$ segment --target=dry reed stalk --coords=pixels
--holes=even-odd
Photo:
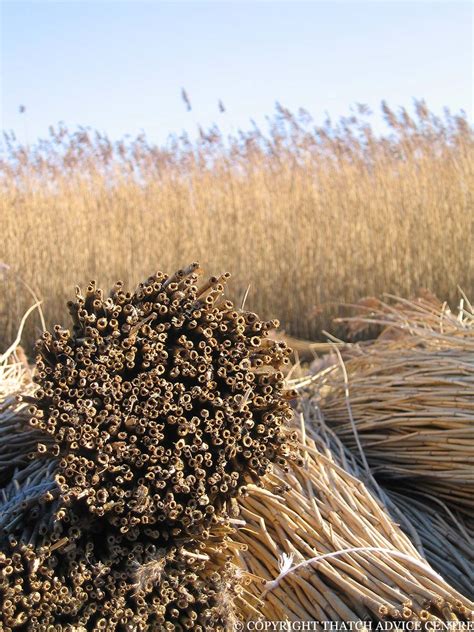
[[[250,486],[247,496],[238,500],[246,523],[233,538],[240,550],[237,558],[246,574],[245,589],[239,600],[239,608],[246,619],[340,621],[425,621],[471,620],[474,604],[431,569],[376,498],[361,481],[344,469],[321,439],[304,437],[301,448],[305,458],[305,466],[292,465],[288,473],[277,472],[267,476],[266,490]]]
[[[368,325],[381,325],[384,331],[372,343],[347,345],[335,365],[299,383],[325,422],[351,451],[365,459],[373,475],[380,481],[386,480],[397,481],[457,505],[471,515],[474,508],[474,407],[474,312],[465,299],[458,314],[452,313],[447,306],[432,298],[428,297],[414,301],[397,299],[384,303],[373,300],[366,302],[362,314],[346,320],[354,331]]]
[[[32,374],[23,350],[19,345],[24,322],[25,322],[28,315],[28,311],[22,322],[15,340],[4,353],[0,354],[0,405],[8,398],[20,392],[27,390],[32,387]]]

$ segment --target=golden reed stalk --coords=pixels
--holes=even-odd
[[[69,288],[95,278],[108,287],[119,277],[132,286],[151,269],[174,269],[198,257],[206,271],[232,268],[238,281],[232,284],[232,297],[239,305],[250,283],[247,306],[268,318],[277,312],[284,328],[295,337],[314,338],[335,314],[334,304],[388,291],[408,297],[423,286],[453,301],[458,283],[466,291],[472,290],[473,258],[469,256],[472,242],[473,134],[465,118],[451,115],[439,120],[420,102],[412,119],[405,110],[397,114],[384,107],[388,128],[384,138],[377,136],[362,107],[353,118],[318,127],[303,113],[295,115],[279,107],[268,132],[253,129],[227,141],[216,128],[192,144],[176,139],[165,148],[152,147],[143,137],[129,142],[114,143],[85,129],[75,133],[60,127],[39,147],[21,147],[9,138],[10,148],[0,166],[0,213],[2,229],[2,249],[0,260],[12,267],[0,284],[0,346],[5,349],[13,339],[19,321],[31,300],[18,278],[26,280],[43,301],[49,327],[60,319]],[[38,318],[26,327],[29,344],[38,336]]]

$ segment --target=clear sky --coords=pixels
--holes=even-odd
[[[115,139],[144,130],[152,140],[163,141],[169,133],[196,129],[196,124],[218,123],[226,130],[249,126],[252,118],[261,123],[277,101],[293,110],[302,106],[321,122],[326,111],[333,117],[348,113],[351,105],[359,101],[376,107],[383,98],[393,105],[410,106],[413,98],[425,98],[431,108],[439,112],[444,105],[456,110],[465,109],[472,118],[473,100],[472,58],[473,4],[447,1],[298,2],[202,1],[185,2],[84,0],[58,2],[5,0],[1,2],[2,96],[1,128],[14,130],[20,139],[31,142],[47,133],[48,126],[61,120],[72,126],[90,126],[106,132]],[[187,90],[194,109],[188,113],[180,95],[182,86]],[[218,100],[224,102],[226,113],[219,113]],[[25,115],[18,112],[20,104],[26,107]]]

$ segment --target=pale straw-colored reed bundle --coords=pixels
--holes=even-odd
[[[382,333],[373,342],[332,347],[340,355],[332,367],[322,371],[306,381],[306,393],[319,414],[347,447],[365,459],[377,480],[403,481],[403,485],[448,501],[471,515],[474,507],[474,312],[468,301],[464,298],[457,313],[451,312],[449,308],[431,296],[413,301],[392,299],[385,303],[373,300],[366,301],[359,315],[345,320],[354,331],[370,325],[383,326]]]
[[[298,432],[303,464],[291,461],[287,472],[277,469],[265,477],[265,486],[248,485],[247,495],[238,499],[241,515],[230,523],[239,528],[200,547],[199,560],[213,565],[220,577],[225,567],[229,569],[229,551],[234,551],[233,560],[242,570],[241,583],[234,584],[235,602],[231,602],[230,595],[217,575],[215,580],[223,599],[217,608],[225,610],[227,622],[232,626],[236,615],[248,620],[359,621],[447,622],[471,620],[474,605],[468,598],[472,565],[467,544],[472,536],[472,520],[449,509],[437,512],[433,509],[440,500],[412,502],[392,489],[382,489],[356,446],[354,454],[348,450],[331,427],[327,425],[320,406],[312,394],[316,380],[312,379],[311,392],[300,400],[300,428]],[[2,504],[4,520],[1,526],[21,518],[17,505],[36,501],[39,486],[52,484],[46,461],[28,466],[21,461],[32,450],[29,442],[38,441],[30,432],[25,411],[12,397],[15,392],[32,390],[27,368],[13,350],[2,361],[0,383],[5,375],[9,381],[0,394],[0,429],[10,440],[1,442],[0,473],[13,481],[4,487]],[[344,378],[343,403],[348,404],[347,389],[348,380]],[[12,472],[12,462],[23,464],[17,473]],[[300,380],[304,391],[309,381]],[[445,558],[438,553],[444,546]],[[41,496],[49,491],[41,487]],[[412,538],[406,536],[397,521]],[[202,570],[208,578],[207,567]]]
[[[28,316],[37,306],[37,303],[27,311],[21,322],[16,340],[12,344],[4,353],[0,354],[0,484],[11,476],[12,468],[28,464],[28,453],[34,450],[39,439],[39,433],[28,425],[27,404],[18,401],[18,394],[31,395],[35,388],[26,357],[19,343],[24,325]]]
[[[248,496],[239,500],[242,518],[246,523],[237,533],[234,540],[243,547],[239,554],[240,564],[247,573],[247,584],[240,599],[239,608],[247,620],[360,621],[465,621],[471,619],[474,604],[449,584],[433,570],[389,515],[377,497],[350,470],[357,469],[353,461],[345,458],[343,450],[338,457],[321,437],[305,438],[303,430],[301,438],[305,462],[303,466],[291,465],[289,473],[276,472],[268,476],[266,489],[250,486]]]
[[[402,487],[399,491],[387,490],[388,497],[394,503],[388,507],[393,511],[393,505],[397,508],[417,533],[419,538],[418,550],[440,574],[453,586],[466,595],[472,596],[474,592],[474,518],[450,508],[442,501],[426,494],[406,494]]]

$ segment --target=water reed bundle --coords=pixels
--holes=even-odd
[[[248,487],[248,495],[239,499],[242,519],[247,523],[232,536],[241,547],[239,558],[242,568],[246,573],[246,585],[237,605],[247,620],[266,619],[270,620],[408,622],[419,625],[453,621],[471,621],[473,604],[432,569],[392,519],[374,494],[350,471],[354,465],[343,456],[336,458],[321,437],[309,438],[302,433],[302,449],[305,455],[305,465],[292,464],[289,472],[275,472],[267,476],[265,488]]]
[[[35,380],[37,388],[21,397],[30,417],[17,422],[4,414],[6,443],[31,431],[36,445],[5,451],[3,462],[9,476],[0,494],[0,591],[5,606],[0,616],[0,628],[6,632],[27,625],[26,630],[58,629],[119,630],[173,630],[223,631],[234,616],[230,597],[239,587],[228,543],[237,499],[249,483],[258,483],[275,462],[284,469],[300,458],[294,448],[295,435],[287,428],[292,412],[281,369],[288,360],[289,348],[267,337],[277,321],[262,321],[253,313],[237,309],[223,295],[227,274],[200,285],[197,263],[170,276],[159,272],[129,294],[118,282],[108,297],[92,282],[83,295],[77,287],[76,300],[68,305],[74,323],[71,331],[59,326],[43,334],[37,344]]]
[[[29,369],[22,349],[15,344],[0,357],[0,485],[9,481],[15,468],[29,463],[29,454],[36,449],[37,444],[41,437],[40,433],[29,425],[28,405],[24,402],[18,402],[18,394],[30,395],[34,392],[35,388],[31,380],[31,373]]]
[[[382,326],[382,332],[374,342],[344,346],[344,359],[314,376],[307,391],[312,402],[329,426],[350,450],[366,459],[374,476],[380,481],[397,481],[455,505],[472,516],[474,504],[474,313],[471,305],[465,299],[456,315],[446,306],[430,296],[413,301],[394,299],[387,302],[367,301],[359,314],[346,320],[355,332],[368,325]]]
[[[159,272],[131,293],[126,293],[118,282],[108,298],[92,282],[83,297],[78,288],[76,301],[68,303],[73,322],[72,331],[56,326],[53,333],[45,332],[37,345],[36,381],[40,387],[34,395],[30,425],[44,432],[46,441],[38,446],[39,452],[59,457],[58,483],[65,501],[79,499],[92,516],[104,517],[121,531],[135,538],[143,531],[151,539],[201,533],[232,498],[237,496],[247,480],[258,480],[274,461],[284,466],[291,451],[286,423],[292,414],[280,367],[288,360],[289,348],[268,338],[268,332],[279,324],[275,321],[262,322],[255,313],[239,311],[222,296],[228,275],[212,278],[198,288],[198,264],[193,264],[171,276]]]
[[[474,597],[474,518],[447,507],[445,503],[431,496],[408,493],[404,490],[388,489],[387,493],[394,506],[403,514],[405,518],[417,533],[419,539],[418,550],[429,562],[433,568],[443,576],[449,583],[463,594]],[[400,527],[405,528],[403,522]]]
[[[51,535],[51,524],[41,519],[39,533],[32,533],[31,524],[2,543],[0,554],[0,593],[2,597],[2,611],[0,615],[0,629],[5,632],[13,630],[57,630],[61,632],[83,630],[114,630],[159,631],[190,630],[224,632],[235,616],[231,595],[235,594],[238,580],[234,568],[228,561],[222,541],[176,543],[166,548],[138,542],[132,543],[117,538],[110,532],[97,532],[78,522],[66,529],[58,539]]]

